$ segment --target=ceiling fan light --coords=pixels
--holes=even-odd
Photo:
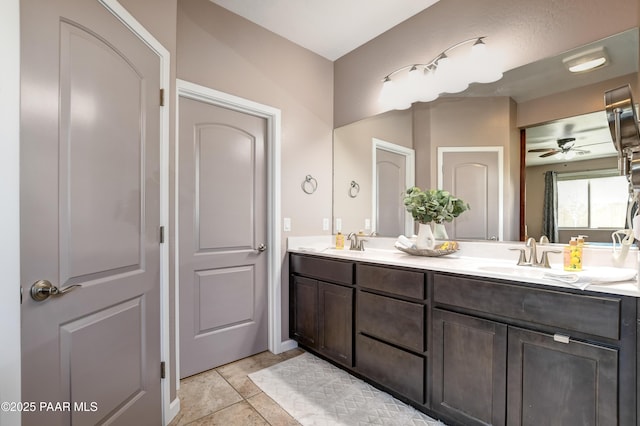
[[[590,70],[601,66],[606,63],[606,58],[600,57],[569,67],[569,71],[576,73],[577,72],[581,72]]]
[[[573,73],[578,73],[592,70],[604,66],[608,63],[608,56],[604,47],[598,47],[563,59],[563,63],[568,70]]]

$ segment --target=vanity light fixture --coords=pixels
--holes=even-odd
[[[444,50],[429,62],[422,64],[413,64],[402,67],[390,73],[383,78],[383,82],[380,100],[386,109],[407,109],[415,101],[426,102],[433,101],[442,93],[458,93],[465,90],[472,82],[489,83],[499,80],[503,75],[501,63],[493,52],[489,52],[482,36],[469,39],[456,44]]]
[[[572,56],[563,59],[563,63],[570,72],[576,73],[588,71],[604,66],[608,63],[608,56],[606,50],[602,45],[600,47],[588,50]]]

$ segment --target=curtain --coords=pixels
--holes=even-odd
[[[543,220],[542,233],[548,237],[550,242],[558,242],[558,207],[557,184],[557,173],[553,171],[547,171],[544,178],[545,186],[544,191],[543,214]]]

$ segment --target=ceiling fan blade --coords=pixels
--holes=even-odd
[[[556,149],[552,148],[539,148],[535,149],[531,149],[527,151],[529,152],[541,152],[556,151]]]
[[[557,150],[553,150],[546,153],[539,156],[539,157],[543,158],[551,156],[556,154],[562,151]]]
[[[591,151],[583,149],[577,148],[573,148],[572,151],[576,152],[578,154],[587,154],[591,152]]]
[[[586,147],[599,145],[606,144],[612,144],[612,142],[610,141],[602,141],[604,142],[599,142],[587,144],[581,145],[580,144],[579,148],[584,148]]]

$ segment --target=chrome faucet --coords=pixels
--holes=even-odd
[[[527,238],[525,245],[526,249],[520,248],[512,248],[509,250],[519,251],[520,255],[517,264],[519,266],[529,266],[550,268],[548,256],[549,253],[562,253],[562,251],[556,250],[547,250],[543,251],[540,260],[538,260],[537,253],[537,245],[534,237]],[[548,241],[547,237],[542,237],[539,245],[545,245]],[[528,259],[525,252],[528,248]]]
[[[350,242],[350,250],[364,251],[365,250],[364,245],[365,240],[363,239],[359,239],[357,234],[354,232],[352,232],[348,234],[347,238]]]
[[[528,263],[532,265],[536,265],[538,263],[537,260],[537,253],[536,242],[535,238],[531,237],[529,237],[526,242],[525,245],[528,249],[529,252]]]

